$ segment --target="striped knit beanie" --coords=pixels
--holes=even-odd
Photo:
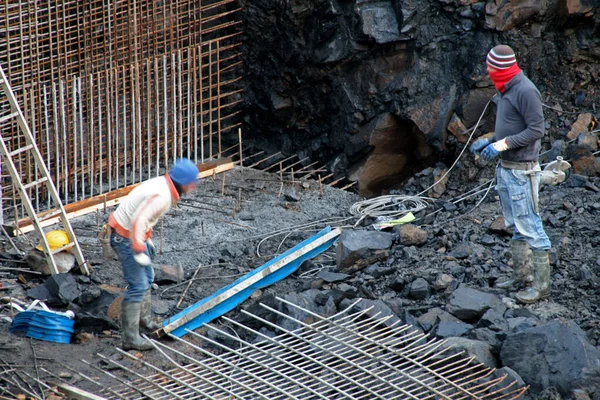
[[[502,70],[507,69],[516,64],[516,59],[515,54],[512,48],[506,45],[498,45],[489,51],[487,56],[486,63],[490,66],[496,69]]]

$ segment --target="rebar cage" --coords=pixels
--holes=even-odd
[[[62,1],[58,2],[31,0],[6,3],[2,7],[6,26],[0,26],[0,60],[63,201],[69,203],[139,182],[162,172],[173,159],[184,156],[199,162],[222,154],[221,133],[238,128],[236,106],[241,100],[239,66],[242,61],[240,46],[241,21],[236,0],[202,0],[144,1],[136,0]],[[3,209],[5,216],[18,219],[24,216],[20,202],[8,176],[2,174]],[[37,172],[26,157],[15,156],[14,160],[25,183],[35,181]],[[16,122],[7,120],[0,128],[4,138],[18,140]],[[38,208],[47,197],[41,188],[28,193]],[[7,109],[8,103],[4,98],[0,100],[0,111]]]

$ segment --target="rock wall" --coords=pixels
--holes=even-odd
[[[487,101],[495,91],[487,77],[484,61],[489,49],[500,42],[515,48],[520,66],[539,87],[547,104],[573,110],[591,109],[598,100],[598,83],[600,71],[600,0],[388,0],[240,0],[245,20],[245,136],[254,147],[270,151],[280,151],[326,162],[335,173],[358,181],[361,195],[378,195],[417,170],[441,160],[453,160],[454,148],[447,143],[447,125],[453,118],[468,128],[474,125]],[[549,133],[569,127],[561,126],[548,125]],[[482,132],[494,129],[488,118]]]

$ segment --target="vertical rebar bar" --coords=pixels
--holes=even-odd
[[[186,78],[187,86],[187,108],[187,130],[186,128],[187,136],[187,158],[191,160],[191,140],[192,136],[191,119],[192,115],[191,110],[191,88],[193,84],[191,77],[193,59],[191,56],[192,52],[192,48],[187,48],[187,80]]]
[[[127,81],[126,77],[127,75],[127,70],[124,65],[122,68],[122,80],[120,85],[123,89],[121,98],[122,104],[122,115],[123,149],[124,156],[123,165],[123,186],[127,186],[127,179],[128,153],[127,149],[128,145],[127,136],[128,129],[127,128]],[[118,164],[120,157],[120,147],[117,150],[117,155],[116,159]],[[118,180],[117,182],[117,188],[119,187]]]
[[[145,101],[146,109],[146,134],[147,166],[147,179],[151,178],[151,164],[152,152],[151,129],[151,86],[150,82],[151,72],[151,64],[150,60],[147,60],[146,67],[146,97]]]
[[[172,83],[171,87],[172,93],[172,102],[173,138],[172,140],[173,160],[177,160],[178,140],[178,133],[179,133],[177,128],[178,124],[178,120],[177,99],[177,81],[176,54],[172,52],[171,63],[171,71]]]
[[[201,154],[201,162],[204,163],[204,121],[203,114],[204,116],[203,105],[203,79],[202,48],[202,44],[200,44],[198,53],[199,67],[199,91],[200,97],[199,101],[200,109],[200,132]]]
[[[65,108],[65,98],[64,81],[60,79],[59,84],[59,101],[60,105],[61,127],[62,131],[63,147],[63,163],[63,173],[62,177],[63,181],[64,197],[64,201],[68,204],[68,182],[67,147],[67,124],[66,120],[67,118]]]
[[[88,140],[89,146],[90,156],[88,164],[88,169],[90,192],[90,197],[94,196],[94,178],[95,172],[94,165],[95,167],[94,136],[94,99],[95,101],[94,92],[94,84],[93,75],[89,74],[89,80],[88,97],[89,117],[88,119],[89,123]]]
[[[218,153],[219,159],[221,156],[221,106],[221,83],[220,79],[221,74],[220,67],[220,40],[216,39],[216,58],[217,80],[217,120],[218,142]]]
[[[155,95],[154,102],[155,100],[156,120],[156,133],[155,131],[156,139],[156,176],[160,175],[159,174],[160,158],[160,137],[161,133],[160,126],[160,108],[159,85],[158,62],[158,56],[154,60],[154,77]]]
[[[177,95],[178,111],[179,115],[177,128],[179,132],[179,158],[183,158],[183,138],[184,134],[183,127],[183,120],[182,97],[182,68],[181,52],[182,51],[178,50],[177,55],[177,68],[178,84],[177,86],[178,90]]]
[[[137,85],[135,81],[134,65],[130,65],[130,86],[131,108],[131,118],[130,116],[132,126],[131,133],[132,140],[131,141],[131,152],[132,156],[131,173],[131,183],[134,184],[136,180],[135,178],[136,174],[136,166],[137,158],[136,160],[137,148],[137,108],[136,93]],[[124,164],[127,165],[127,157]],[[134,11],[135,9],[135,0],[134,2]]]
[[[78,123],[77,119],[78,115],[77,106],[77,79],[75,75],[73,75],[72,88],[72,95],[73,117],[73,131],[72,129],[73,137],[73,144],[74,164],[73,162],[74,170],[74,183],[73,187],[74,191],[74,202],[78,201],[78,174],[77,151],[78,147],[77,136],[77,129]]]
[[[56,171],[55,181],[56,185],[57,193],[60,193],[61,184],[60,179],[60,165],[61,167],[59,148],[59,131],[57,126],[58,122],[58,114],[56,82],[52,82],[52,100],[53,118],[54,142],[55,146],[54,147],[55,171]]]
[[[240,167],[243,167],[243,161],[242,142],[242,132],[241,128],[238,128],[238,133],[239,149],[239,153]]]
[[[191,79],[193,83],[193,110],[191,113],[190,118],[193,118],[193,130],[194,156],[194,160],[197,165],[198,163],[198,132],[197,109],[197,102],[198,80],[197,61],[196,57],[196,53],[197,47],[192,48],[191,58],[193,62],[193,66],[191,75],[192,77]]]
[[[50,133],[49,120],[48,109],[47,94],[47,90],[46,85],[43,85],[43,94],[44,122],[46,145],[46,153],[47,167],[50,171],[51,166],[50,159]],[[49,205],[50,209],[53,205],[52,201],[53,201],[51,196],[48,197]],[[56,178],[54,181],[56,182]]]
[[[163,102],[164,102],[163,106],[164,116],[163,124],[164,130],[164,156],[163,160],[165,168],[168,168],[168,102],[167,79],[167,57],[166,54],[163,58]]]
[[[84,140],[83,117],[83,106],[84,102],[83,97],[81,81],[81,77],[79,77],[77,81],[78,82],[79,102],[79,114],[78,118],[79,122],[79,133],[80,147],[81,167],[80,171],[81,175],[81,180],[80,178],[81,186],[81,195],[82,199],[85,198],[85,175],[84,160],[86,159],[84,156]],[[87,158],[88,163],[89,165],[89,158]]]
[[[209,56],[208,67],[208,77],[209,81],[208,86],[209,98],[208,103],[209,101],[209,158],[212,159],[213,157],[212,153],[213,151],[212,139],[213,133],[213,100],[212,71],[212,42],[209,42],[208,47],[209,45],[208,58]]]
[[[113,80],[114,70],[113,69],[107,71],[106,83],[104,87],[105,87],[106,98],[107,118],[107,130],[108,136],[107,141],[108,169],[107,173],[108,181],[108,191],[112,190],[113,186],[112,184],[113,172],[113,159],[112,148],[113,150],[112,135],[113,132],[112,125],[113,103],[111,97],[112,90],[110,89],[113,84]],[[105,193],[104,192],[101,186],[101,193]]]

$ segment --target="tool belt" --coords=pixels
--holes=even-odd
[[[500,163],[503,168],[521,170],[528,171],[532,170],[538,165],[538,161],[524,162],[517,162],[504,160],[500,160]]]
[[[101,231],[98,234],[98,238],[100,242],[103,249],[103,254],[106,260],[113,260],[115,255],[112,248],[110,244],[110,240],[113,230],[111,226],[107,224],[104,224]]]

